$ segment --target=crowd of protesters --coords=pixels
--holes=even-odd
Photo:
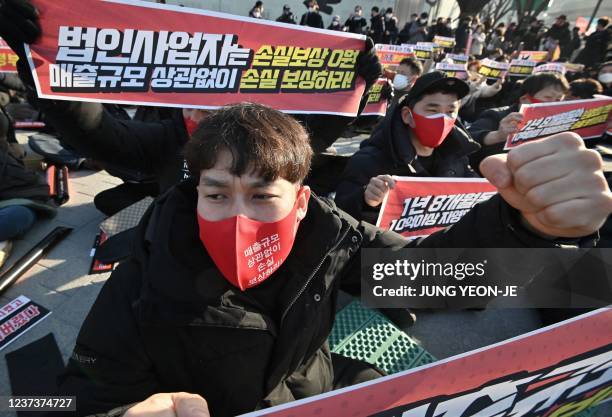
[[[95,206],[109,216],[149,195],[156,198],[136,228],[106,242],[119,266],[112,274],[84,322],[61,384],[60,393],[77,396],[80,415],[154,416],[159,409],[174,417],[178,401],[207,399],[196,407],[210,408],[213,417],[229,416],[296,400],[380,377],[384,373],[372,365],[330,353],[327,339],[333,324],[338,290],[359,295],[361,248],[466,247],[566,248],[609,246],[612,198],[602,165],[601,150],[586,149],[609,141],[607,134],[586,144],[577,134],[564,132],[526,144],[504,155],[503,145],[522,120],[520,105],[592,98],[598,94],[612,95],[612,61],[606,61],[611,30],[608,18],[598,19],[596,30],[585,38],[561,16],[547,29],[536,18],[521,26],[465,17],[456,22],[440,17],[432,24],[427,13],[415,14],[401,29],[392,9],[372,8],[369,20],[358,5],[346,20],[334,15],[328,29],[368,35],[365,50],[358,55],[355,72],[366,82],[360,112],[367,101],[369,87],[386,75],[387,115],[378,119],[351,158],[334,158],[330,151],[333,143],[357,121],[354,117],[318,114],[286,114],[256,103],[241,103],[210,111],[181,108],[138,108],[134,115],[118,105],[50,100],[38,97],[23,46],[37,41],[40,35],[39,15],[27,0],[0,1],[0,34],[19,57],[19,76],[0,74],[0,241],[8,242],[24,234],[38,217],[52,214],[59,208],[49,201],[47,185],[24,163],[12,123],[25,107],[47,124],[47,132],[56,136],[63,155],[75,155],[77,169],[85,158],[126,182],[95,197]],[[425,238],[412,241],[374,226],[385,196],[396,185],[393,176],[487,178],[500,193],[469,211],[458,223]],[[466,81],[433,69],[436,62],[449,62],[443,51],[430,60],[406,59],[384,73],[373,45],[430,42],[435,36],[454,37],[458,53],[469,47]],[[484,58],[508,62],[522,49],[553,51],[560,47],[559,61],[571,60],[584,66],[566,76],[546,71],[526,77],[489,80],[477,72]],[[253,284],[238,266],[240,239],[259,237],[258,231],[272,232],[288,250],[269,275]],[[298,24],[324,28],[316,0],[310,1]],[[285,6],[277,22],[298,23],[290,7]],[[261,20],[265,4],[257,0],[248,16]],[[555,321],[577,314],[563,310]],[[319,188],[321,177],[329,183]]]

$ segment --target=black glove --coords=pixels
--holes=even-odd
[[[29,44],[35,42],[42,32],[38,20],[38,12],[28,0],[0,0],[0,35],[21,59],[25,58],[23,43]]]
[[[357,59],[356,70],[357,74],[363,78],[366,82],[367,87],[371,86],[382,74],[383,70],[378,57],[375,52],[373,40],[369,37],[366,40],[366,46],[364,51],[360,52]]]
[[[381,96],[388,101],[392,101],[392,98],[393,100],[395,94],[395,90],[392,84],[387,80],[383,86],[381,92]]]

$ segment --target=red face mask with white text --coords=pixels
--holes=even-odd
[[[425,146],[432,148],[436,148],[440,146],[452,130],[455,124],[456,119],[442,113],[439,113],[428,116],[422,116],[413,111],[411,112],[415,126],[412,130],[420,143]]]
[[[211,221],[204,219],[198,212],[199,237],[215,264],[227,281],[243,291],[260,284],[270,277],[281,265],[287,258],[293,246],[299,223],[297,216],[297,200],[291,212],[282,219],[274,222],[262,222],[250,219],[242,215],[231,217],[217,221]]]

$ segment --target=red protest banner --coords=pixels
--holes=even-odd
[[[498,191],[486,179],[478,178],[433,178],[411,177],[393,177],[396,181],[395,187],[389,192],[383,201],[377,223],[378,227],[394,231],[409,239],[425,236],[459,221],[473,206],[492,197]]]
[[[519,111],[524,116],[522,121],[519,125],[519,132],[509,136],[504,149],[511,149],[523,143],[562,132],[569,131],[577,133],[584,139],[588,139],[601,137],[606,130],[608,122],[612,115],[612,97],[599,96],[593,99],[522,105]]]
[[[366,105],[360,116],[370,116],[374,115],[379,116],[385,116],[387,108],[387,100],[383,96],[382,92],[384,87],[388,82],[386,78],[379,78],[375,84],[373,85],[368,93],[368,97]]]
[[[0,72],[9,72],[16,73],[17,71],[16,64],[19,58],[10,48],[2,38],[0,38]]]
[[[319,113],[355,115],[366,83],[357,77],[355,70],[358,54],[364,47],[364,36],[317,29],[169,5],[128,0],[97,1],[93,0],[33,0],[40,13],[43,35],[38,43],[26,49],[40,96],[45,98],[179,107],[212,108],[243,101],[253,101],[292,113]]]
[[[414,57],[413,47],[406,45],[396,45],[376,44],[375,47],[377,56],[379,57],[382,66],[386,69],[390,68],[392,69],[398,65],[404,59],[410,57]]]
[[[548,61],[548,51],[520,51],[518,59],[523,60],[528,60],[538,62],[536,63],[544,62]]]
[[[612,398],[612,375],[610,371],[612,362],[612,309],[604,308],[489,346],[382,378],[264,410],[246,414],[241,417],[279,417],[302,416],[332,417],[343,416],[366,417],[413,417],[442,416],[448,417],[479,416],[569,417]]]

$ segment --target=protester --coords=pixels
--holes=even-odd
[[[574,52],[580,49],[582,44],[582,40],[579,27],[573,27],[572,32],[571,39],[565,44],[561,45],[561,58],[566,58],[569,60],[573,60]]]
[[[0,105],[0,268],[11,253],[13,240],[24,235],[33,225],[38,216],[54,216],[57,208],[51,203],[49,188],[44,178],[38,173],[26,168],[22,159],[24,155],[20,145],[16,142],[11,118]]]
[[[478,25],[472,35],[472,41],[471,45],[470,54],[478,57],[482,56],[486,38],[486,34],[484,32],[484,25]]]
[[[373,39],[375,43],[383,43],[383,38],[385,30],[385,24],[383,16],[381,15],[378,7],[374,6],[371,10],[370,27],[369,32],[369,36]]]
[[[354,12],[347,20],[344,25],[349,33],[363,34],[367,25],[367,20],[363,15],[363,11],[362,7],[358,5],[354,7]],[[374,40],[375,43],[379,43],[375,38]]]
[[[398,31],[399,31],[397,18],[393,14],[393,8],[387,8],[384,18],[384,34],[382,38],[382,44],[395,44],[398,36]]]
[[[409,43],[410,39],[411,28],[414,26],[415,27],[419,24],[418,19],[418,14],[414,13],[410,16],[410,21],[406,22],[404,26],[400,32],[399,33],[398,38],[399,44],[408,43]]]
[[[491,34],[490,39],[486,47],[487,52],[490,54],[499,51],[499,55],[503,55],[502,46],[503,48],[504,39],[503,32],[499,29],[495,29],[495,31]],[[491,59],[496,59],[495,57]]]
[[[423,42],[427,40],[428,36],[428,32],[427,25],[429,16],[426,12],[422,12],[418,21],[418,22],[410,26],[409,41],[407,41],[411,44],[415,44],[418,42]]]
[[[420,61],[415,58],[409,57],[403,59],[399,64],[395,70],[393,81],[394,95],[390,107],[393,107],[400,99],[402,97],[409,92],[411,87],[423,72],[423,66]]]
[[[609,61],[602,64],[599,69],[598,78],[599,82],[603,85],[604,91],[603,89],[603,94],[612,97],[612,61]]]
[[[294,16],[289,5],[287,5],[287,4],[283,6],[283,11],[282,15],[277,18],[276,21],[279,22],[293,24],[297,23],[296,22]]]
[[[319,7],[316,0],[309,0],[307,4],[308,11],[302,15],[300,25],[323,29],[324,27],[323,20],[319,13]]]
[[[261,1],[256,1],[255,5],[253,7],[249,12],[249,17],[260,19],[264,17],[262,16],[263,12],[263,2]]]
[[[360,149],[350,159],[337,189],[335,199],[337,206],[357,219],[375,224],[385,191],[392,182],[390,175],[411,176],[471,177],[476,175],[469,165],[468,155],[480,149],[463,128],[455,123],[461,99],[469,93],[469,86],[459,79],[448,77],[442,72],[437,71],[425,74],[418,78],[408,93],[388,114],[369,140],[362,142]],[[445,114],[436,120],[426,118],[435,114]]]
[[[603,88],[601,84],[596,80],[589,78],[581,78],[573,81],[569,83],[569,91],[564,100],[593,99],[595,94],[602,94]]]
[[[588,36],[586,38],[585,45],[576,58],[574,62],[584,64],[587,69],[597,67],[597,65],[605,60],[606,53],[608,45],[612,38],[612,28],[608,27],[610,22],[608,18],[599,18],[597,22],[596,30]]]
[[[468,129],[471,135],[482,147],[480,151],[472,155],[471,162],[473,166],[479,166],[479,162],[487,156],[503,152],[503,148],[508,136],[516,132],[523,116],[518,111],[521,104],[531,104],[561,101],[570,88],[564,76],[545,72],[529,76],[520,85],[520,95],[517,101],[509,106],[486,110]]]
[[[568,240],[592,244],[594,233],[612,209],[612,195],[601,180],[601,172],[574,134],[560,134],[538,143],[527,144],[513,151],[513,160],[524,161],[518,169],[530,171],[538,167],[544,153],[563,161],[539,177],[546,190],[560,182],[562,192],[534,204],[521,193],[534,187],[500,158],[490,158],[482,167],[501,193],[474,208],[452,227],[410,244],[392,232],[381,231],[336,209],[332,202],[318,197],[301,183],[308,172],[312,153],[306,132],[293,118],[260,105],[245,103],[224,108],[202,120],[185,152],[193,179],[176,186],[154,203],[140,223],[133,256],[117,268],[108,279],[82,325],[65,373],[61,376],[59,394],[76,396],[77,415],[109,414],[131,417],[153,414],[174,415],[176,399],[191,393],[198,411],[216,417],[226,417],[293,401],[382,376],[375,366],[330,353],[327,341],[333,324],[339,287],[358,295],[360,286],[360,250],[365,248],[438,247],[555,247]],[[247,263],[266,248],[275,250],[261,276],[257,271],[262,260]],[[568,205],[580,204],[581,219],[573,218]],[[559,236],[564,239],[546,240],[550,236]]]
[[[551,27],[544,36],[545,36],[544,48],[552,55],[553,51],[558,47],[560,48],[565,45],[569,45],[571,38],[571,34],[569,28],[569,24],[565,15],[559,15]],[[561,58],[570,58],[567,56],[562,54]],[[564,52],[562,48],[560,52]]]
[[[327,29],[330,30],[339,31],[343,31],[344,28],[343,27],[341,24],[339,15],[334,15],[331,22]]]
[[[463,53],[466,49],[471,31],[470,25],[472,18],[468,16],[461,19],[455,33],[455,50],[460,53]]]

